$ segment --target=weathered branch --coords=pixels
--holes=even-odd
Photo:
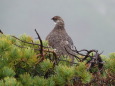
[[[64,47],[67,53],[71,55],[80,61],[82,60],[77,56],[73,54],[70,53],[66,48],[67,47]],[[69,46],[68,45],[68,47],[69,47]]]
[[[22,40],[14,36],[11,36],[14,38],[24,43],[36,45],[40,45],[39,44],[28,42]]]
[[[25,47],[14,44],[16,46],[22,48],[28,48],[26,47]]]
[[[0,33],[3,34],[2,30],[0,30]]]
[[[104,63],[101,58],[100,56],[102,53],[99,54],[97,50],[91,49],[93,50],[87,50],[85,49],[78,51],[75,46],[75,50],[72,50],[69,46],[67,47],[78,55],[80,55],[84,57],[83,59],[82,57],[82,61],[87,60],[85,59],[89,58],[91,59],[87,61],[87,64],[89,64],[88,70],[89,69],[93,67],[95,66],[93,65],[98,65],[99,70],[101,70],[103,67],[103,63]],[[77,58],[77,59],[81,59],[79,57],[75,55],[70,53],[66,48],[65,46],[65,51],[66,49],[67,53]],[[84,52],[85,50],[86,54],[82,54],[82,52]],[[92,52],[92,56],[91,54]],[[93,54],[94,52],[94,56]]]
[[[11,36],[14,38],[24,43],[36,45],[39,45],[40,47],[40,44],[28,42],[22,40],[14,36]],[[45,48],[50,48],[48,47],[42,46]]]
[[[36,29],[35,30],[35,31],[37,35],[40,42],[40,54],[43,55],[43,44],[41,38]]]

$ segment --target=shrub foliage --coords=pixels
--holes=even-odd
[[[55,52],[56,51],[51,48],[48,47],[48,45],[47,41],[33,40],[32,37],[28,36],[29,35],[24,34],[17,38],[9,35],[0,34],[0,86],[85,86],[89,85],[96,86],[113,86],[115,83],[115,53],[111,53],[108,57],[104,56],[101,56],[103,63],[104,64],[102,68],[98,67],[99,65],[92,64],[94,65],[92,66],[89,65],[93,65],[87,62],[91,60],[90,58],[84,59],[86,60],[78,61],[76,58],[75,61],[71,67],[71,63],[69,58],[65,58],[64,56],[59,56],[61,57],[56,56]],[[81,60],[83,57],[82,55],[78,55]],[[93,55],[93,53],[89,53],[92,54],[89,56]],[[42,48],[41,45],[41,41],[42,43]]]

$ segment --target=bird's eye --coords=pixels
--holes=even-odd
[[[57,20],[57,18],[55,17],[51,18],[54,20]]]

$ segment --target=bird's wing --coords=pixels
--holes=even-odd
[[[69,44],[73,45],[73,43],[72,39],[68,36],[67,40],[69,43]]]

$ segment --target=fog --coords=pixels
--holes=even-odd
[[[9,34],[18,36],[25,33],[35,38],[37,37],[34,30],[36,28],[40,35],[43,40],[45,40],[45,38],[52,29],[53,29],[54,25],[53,21],[51,19],[52,17],[57,15],[62,17],[64,19],[65,23],[65,27],[69,35],[70,35],[74,42],[74,44],[77,48],[78,50],[83,49],[94,49],[99,50],[99,52],[105,51],[102,53],[107,55],[112,52],[115,52],[115,16],[115,0],[0,0],[0,28],[5,34]]]

